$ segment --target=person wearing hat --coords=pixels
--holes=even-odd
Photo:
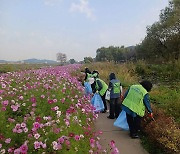
[[[104,106],[104,111],[102,111],[102,113],[106,113],[107,109],[107,106],[105,98],[106,92],[108,88],[108,86],[103,80],[99,78],[99,72],[97,71],[93,71],[92,74],[95,80],[94,85],[94,87],[92,83],[93,88],[92,91],[93,89],[93,93],[99,93],[100,97],[101,96]]]
[[[108,117],[106,118],[113,119],[118,118],[121,108],[120,107],[120,97],[122,93],[122,86],[119,80],[117,80],[115,74],[113,73],[112,72],[109,76],[110,81],[109,84],[108,88],[110,92],[110,113]]]
[[[127,91],[124,96],[124,99],[122,103],[122,110],[124,110],[126,112],[127,122],[129,126],[130,134],[131,138],[139,138],[138,133],[138,132],[140,129],[141,118],[145,115],[145,107],[147,110],[151,117],[153,117],[152,110],[150,104],[149,96],[148,92],[150,92],[152,88],[152,83],[149,81],[143,80],[145,81],[140,82],[140,84],[132,85]]]

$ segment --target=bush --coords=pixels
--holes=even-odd
[[[153,107],[153,110],[155,121],[153,121],[147,116],[145,116],[144,121],[143,119],[142,125],[144,132],[148,137],[150,142],[152,142],[158,147],[156,148],[160,148],[167,153],[171,154],[174,153],[179,153],[180,151],[180,136],[179,138],[180,130],[178,125],[177,127],[177,125],[172,117],[165,115],[165,113],[161,110]]]

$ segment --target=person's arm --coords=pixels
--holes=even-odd
[[[122,84],[120,82],[120,90],[122,96],[123,93]]]
[[[109,91],[113,88],[113,84],[110,82],[109,81],[108,89]]]
[[[144,97],[143,101],[145,106],[149,113],[152,113],[152,111],[150,103],[149,94],[146,94]]]
[[[125,99],[129,91],[129,89],[125,92],[124,97]]]

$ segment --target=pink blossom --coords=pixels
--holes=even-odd
[[[6,85],[4,84],[0,85],[3,87],[1,88],[6,88]]]
[[[2,144],[0,144],[0,148],[2,148]]]
[[[23,100],[24,99],[23,96],[19,96],[19,100]]]
[[[3,106],[8,106],[9,103],[8,100],[6,100],[1,103]]]
[[[35,129],[41,128],[40,127],[40,123],[38,122],[34,122],[33,125]]]
[[[19,132],[19,134],[23,132],[23,130],[22,129],[18,129],[17,132],[18,134]]]
[[[43,149],[46,149],[47,146],[45,142],[44,144],[42,143],[41,145]]]
[[[79,141],[80,140],[80,136],[79,135],[75,135],[75,137],[74,137],[76,141]]]
[[[11,118],[8,118],[8,121],[11,122],[15,122],[15,120]]]
[[[11,108],[14,112],[18,110],[19,107],[15,105],[11,105]]]
[[[14,150],[14,154],[20,154],[21,150],[19,148]]]
[[[115,146],[115,141],[113,140],[111,140],[110,145],[111,148],[114,148]]]
[[[31,97],[30,100],[32,103],[36,103],[36,98],[35,97]]]
[[[69,146],[70,145],[70,141],[68,139],[67,141],[66,139],[65,144]]]
[[[11,138],[9,138],[5,140],[5,143],[9,144],[11,142]]]
[[[116,147],[112,150],[114,151],[110,154],[119,154],[119,151],[117,147]]]
[[[41,95],[41,98],[45,98],[45,95]]]
[[[34,147],[35,149],[39,149],[40,147],[40,142],[36,141],[34,143]]]
[[[2,111],[6,111],[6,107],[2,107],[1,109]]]
[[[34,138],[38,139],[40,136],[38,133],[34,135]]]
[[[28,132],[28,128],[26,127],[22,130],[26,133]]]
[[[26,123],[21,123],[21,127],[24,128],[26,127]]]
[[[13,153],[14,149],[13,151],[13,148],[9,148],[8,151],[8,153]]]
[[[28,150],[28,146],[25,144],[23,144],[20,148],[21,153],[26,153]]]
[[[64,138],[62,137],[61,136],[58,140],[58,141],[60,144],[64,143]]]

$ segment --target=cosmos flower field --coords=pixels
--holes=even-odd
[[[71,72],[80,68],[80,65],[69,65],[65,66],[50,67],[34,70],[27,70],[20,72],[10,72],[0,75],[0,154],[7,153],[21,154],[32,153],[71,153],[110,153],[114,154],[119,153],[113,141],[110,142],[110,149],[103,150],[99,140],[99,136],[102,132],[101,131],[95,132],[93,121],[98,118],[98,114],[94,113],[94,109],[90,102],[90,97],[85,96],[83,87],[76,77],[71,76]]]

